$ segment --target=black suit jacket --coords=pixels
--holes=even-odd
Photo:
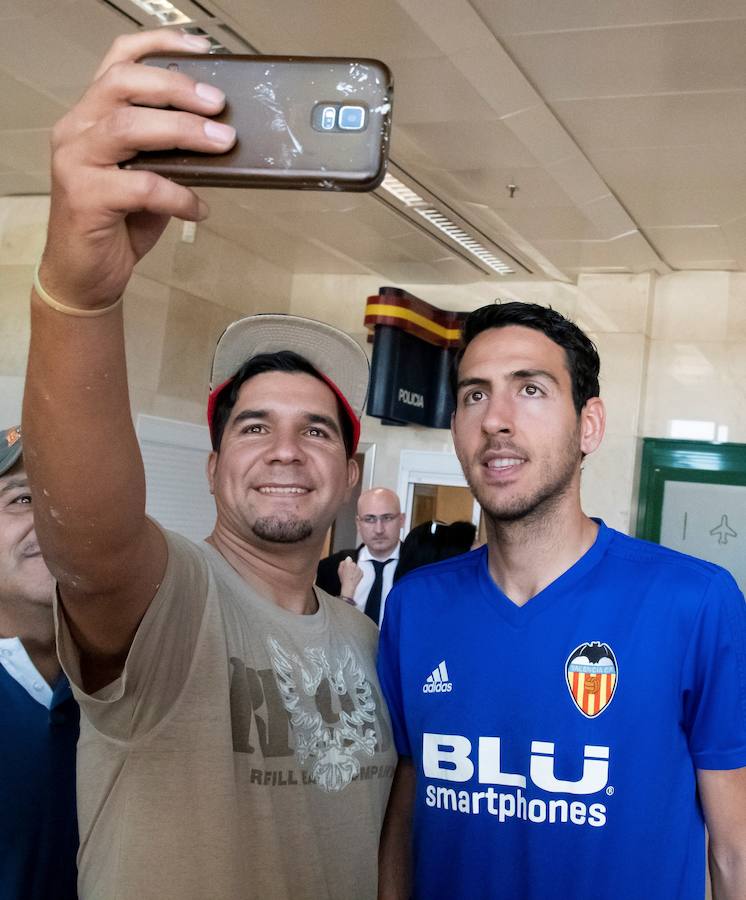
[[[316,582],[319,586],[328,593],[334,596],[340,596],[341,585],[337,570],[340,562],[349,556],[356,562],[359,554],[365,544],[361,544],[356,548],[341,550],[321,560],[318,564]]]

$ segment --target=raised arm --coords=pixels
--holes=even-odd
[[[33,491],[36,527],[43,553],[59,584],[60,594],[72,632],[81,649],[86,686],[93,690],[118,674],[138,624],[158,587],[166,564],[166,547],[159,533],[145,518],[144,472],[129,410],[121,304],[117,305],[135,265],[157,241],[171,216],[193,221],[204,218],[208,210],[192,190],[150,173],[121,170],[117,164],[138,151],[176,147],[222,153],[234,142],[233,131],[204,118],[221,110],[225,99],[211,87],[197,85],[185,75],[136,63],[146,52],[205,52],[205,40],[163,30],[118,38],[106,56],[91,87],[75,107],[55,126],[52,143],[52,198],[47,241],[38,276],[44,293],[65,310],[43,302],[35,288],[31,301],[32,332],[23,416],[25,457]]]

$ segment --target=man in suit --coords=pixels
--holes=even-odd
[[[329,593],[338,595],[365,613],[379,626],[383,618],[386,597],[392,585],[400,550],[400,533],[404,520],[397,493],[385,488],[374,488],[361,493],[357,506],[357,528],[364,542],[356,548],[341,550],[320,561],[317,572],[317,584]]]

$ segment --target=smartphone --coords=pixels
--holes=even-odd
[[[226,107],[216,120],[236,127],[237,143],[229,152],[217,155],[181,150],[143,152],[123,164],[123,168],[152,170],[184,185],[199,186],[273,188],[348,191],[371,191],[383,181],[388,153],[393,89],[392,76],[386,65],[378,60],[279,56],[188,54],[168,56],[155,55],[142,58],[145,64],[180,71],[197,81],[213,84],[226,92]]]

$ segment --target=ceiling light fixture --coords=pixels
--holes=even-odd
[[[407,206],[414,206],[417,204],[425,204],[426,201],[406,185],[388,173],[380,186]]]
[[[168,0],[131,0],[132,3],[147,14],[156,18],[161,25],[179,25],[189,23],[193,21],[190,17],[175,6]]]
[[[448,215],[440,209],[433,196],[422,187],[420,194],[402,179],[395,176],[389,172],[385,177],[379,189],[384,191],[398,202],[400,211],[409,216],[413,213],[425,220],[431,227],[428,231],[436,230],[480,263],[499,275],[508,275],[515,274],[517,269],[487,246],[487,241],[478,240],[468,229],[468,223],[463,220],[461,225],[454,221],[455,213]],[[507,257],[512,261],[513,257],[506,253]]]
[[[216,16],[204,4],[204,0],[178,0],[179,6],[169,0],[100,0],[143,28],[178,26],[186,33],[205,37],[210,43],[209,52],[225,54],[235,53],[254,54],[258,51],[252,46],[228,24]]]
[[[500,275],[515,274],[516,270],[492,253],[478,241],[436,209],[426,209],[418,208],[414,211],[424,218],[462,247]]]

